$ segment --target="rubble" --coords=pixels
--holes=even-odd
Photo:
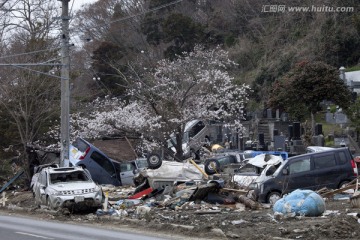
[[[24,211],[25,206],[31,206],[31,214],[39,214],[43,213],[45,218],[67,221],[83,222],[115,227],[125,226],[129,228],[135,228],[147,231],[161,231],[168,232],[169,236],[176,233],[194,238],[221,239],[266,239],[270,238],[279,239],[293,239],[297,238],[312,239],[328,239],[332,238],[357,239],[360,235],[359,220],[360,210],[351,207],[349,199],[333,200],[335,195],[346,190],[342,189],[338,191],[322,189],[318,194],[326,199],[325,204],[327,210],[320,214],[312,217],[298,216],[294,213],[282,213],[274,212],[270,205],[257,202],[247,196],[248,190],[240,189],[231,180],[231,175],[224,174],[208,176],[208,178],[189,163],[185,168],[191,168],[196,178],[186,177],[187,171],[179,170],[173,175],[174,171],[167,172],[167,176],[154,173],[146,175],[151,184],[139,192],[137,187],[129,186],[125,187],[108,185],[101,185],[105,198],[103,207],[92,212],[83,213],[51,211],[45,207],[36,208],[31,197],[31,193],[27,191],[25,199],[14,201],[24,195],[6,192],[6,207],[0,206],[0,210],[15,211]]]

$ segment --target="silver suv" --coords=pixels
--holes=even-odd
[[[53,209],[67,207],[65,208],[76,207],[101,207],[103,196],[101,188],[92,180],[90,174],[85,170],[80,167],[68,167],[54,168],[50,167],[48,168],[44,168],[39,174],[32,188],[35,198],[35,202],[40,205],[46,205]]]

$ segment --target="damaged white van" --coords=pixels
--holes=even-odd
[[[233,178],[234,182],[240,187],[244,189],[249,189],[252,183],[256,181],[263,181],[271,176],[275,171],[282,163],[285,160],[280,156],[264,154],[261,154],[249,159],[248,159],[246,164],[244,164],[241,168],[237,170]]]

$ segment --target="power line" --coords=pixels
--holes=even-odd
[[[90,29],[98,28],[100,27],[109,25],[109,24],[123,21],[139,16],[152,12],[154,12],[163,8],[165,8],[174,5],[183,1],[184,0],[179,0],[166,4],[164,4],[154,8],[148,10],[137,14],[135,14],[125,17],[115,20],[111,21],[108,23],[89,28]]]
[[[20,56],[32,54],[43,52],[47,51],[56,50],[61,49],[59,48],[49,48],[47,49],[39,50],[35,51],[22,53],[18,54],[9,55],[0,57],[0,59],[4,59],[7,58]]]

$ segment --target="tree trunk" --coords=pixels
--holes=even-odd
[[[176,137],[176,144],[175,146],[176,150],[176,154],[175,156],[177,160],[180,159],[182,160],[183,158],[183,151],[182,147],[183,139],[183,131],[181,127],[179,127],[177,128]]]

